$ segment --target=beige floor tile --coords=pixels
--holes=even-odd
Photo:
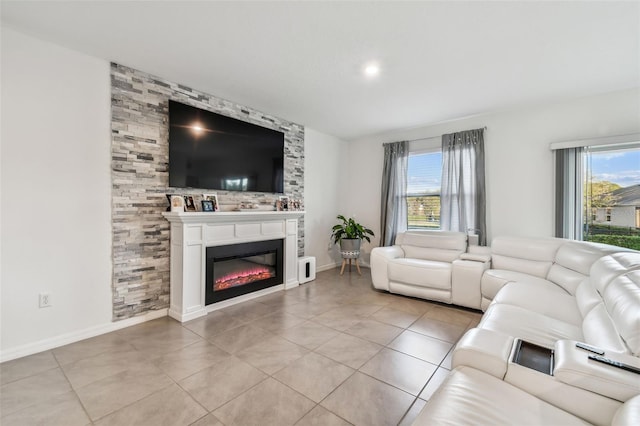
[[[77,342],[57,348],[52,351],[60,365],[64,365],[111,351],[119,352],[126,349],[133,349],[133,347],[122,337],[115,333],[110,333]]]
[[[183,325],[190,330],[202,337],[208,340],[215,336],[224,332],[240,326],[245,325],[248,321],[243,321],[226,314],[221,311],[214,311],[201,318],[188,322]]]
[[[388,347],[412,356],[416,357],[433,364],[439,365],[445,357],[453,345],[449,343],[427,336],[407,330],[398,336]]]
[[[420,315],[416,314],[409,313],[404,311],[392,308],[387,306],[374,313],[371,317],[375,320],[402,328],[406,328],[410,326],[414,321],[420,317]]]
[[[360,368],[360,371],[375,378],[398,388],[415,396],[419,394],[429,379],[437,368],[437,366],[405,354],[387,348],[386,347]]]
[[[0,364],[0,385],[4,385],[45,371],[53,369],[58,367],[58,363],[50,350],[39,353],[10,361]]]
[[[9,383],[0,387],[0,412],[3,417],[28,407],[42,402],[52,397],[67,393],[72,390],[71,386],[65,377],[60,368],[56,368]]]
[[[277,333],[305,322],[305,319],[300,317],[295,316],[284,311],[280,311],[261,318],[252,322],[251,324],[273,333]]]
[[[96,426],[119,426],[123,425],[152,426],[171,426],[188,425],[207,414],[207,411],[178,386],[174,384],[104,417],[95,423]]]
[[[392,302],[386,306],[392,309],[403,311],[408,313],[417,315],[421,316],[431,309],[438,305],[432,303],[425,300],[409,298],[410,297],[402,297],[392,301]]]
[[[262,381],[268,377],[266,374],[235,357],[230,357],[213,366],[199,372],[179,382],[180,386],[209,411],[214,410]]]
[[[0,424],[7,425],[36,425],[59,426],[81,426],[90,424],[90,420],[83,408],[75,392],[70,391],[50,398],[45,398],[39,402],[26,408],[5,416],[4,413],[0,420]]]
[[[191,426],[225,426],[212,414],[208,414],[197,421],[191,424]]]
[[[274,336],[270,338],[260,342],[241,351],[236,354],[239,358],[270,375],[275,373],[306,354],[309,350],[293,343],[279,336]]]
[[[301,419],[295,426],[350,426],[351,424],[334,414],[319,405],[314,408]]]
[[[276,425],[280,426],[293,425],[315,406],[313,402],[288,387],[273,379],[269,378],[213,412],[226,426],[269,425]]]
[[[221,310],[223,313],[241,321],[249,322],[265,316],[274,313],[274,308],[270,306],[252,301],[241,303],[225,308]]]
[[[206,341],[201,341],[169,353],[157,358],[154,362],[162,371],[176,381],[183,379],[220,361],[231,356],[231,355],[214,345]]]
[[[142,336],[137,338],[129,343],[134,346],[137,350],[149,356],[156,356],[173,351],[203,340],[203,338],[195,333],[183,327],[169,327],[166,331],[162,332],[153,333],[147,336]]]
[[[211,338],[208,340],[229,353],[236,353],[242,350],[274,336],[273,334],[251,324],[247,324],[242,326],[226,331]]]
[[[359,368],[381,350],[383,346],[356,337],[344,334],[340,334],[318,348],[317,347],[316,352],[321,354],[355,369]]]
[[[322,325],[316,323],[312,321],[308,321],[281,332],[279,334],[286,339],[304,347],[313,350],[330,339],[338,335],[339,332]]]
[[[409,410],[405,415],[402,420],[397,426],[411,426],[415,420],[426,404],[426,401],[420,399],[416,399],[413,404]]]
[[[76,390],[77,394],[92,420],[98,419],[137,401],[173,383],[171,379],[164,374],[155,366],[148,365],[131,370],[127,370],[112,376],[94,382]]]
[[[435,306],[435,307],[425,314],[425,317],[466,327],[470,324],[472,320],[476,318],[475,313],[467,311],[454,307]]]
[[[343,331],[351,327],[360,321],[366,318],[382,307],[374,305],[348,304],[346,305],[342,305],[323,313],[313,318],[313,321],[334,329],[341,331]]]
[[[323,399],[349,377],[355,370],[321,355],[314,353],[309,353],[278,372],[273,377],[314,401],[319,402]]]
[[[128,341],[132,341],[142,337],[148,337],[148,336],[166,333],[168,330],[182,328],[181,323],[170,317],[163,317],[122,329],[114,333],[124,338]]]
[[[346,330],[345,333],[371,341],[378,344],[385,345],[389,343],[401,333],[403,329],[387,324],[382,323],[371,319],[364,319],[354,325]]]
[[[112,376],[130,369],[136,369],[150,363],[147,356],[134,349],[130,349],[130,346],[126,345],[123,350],[118,352],[114,351],[88,358],[86,358],[61,366],[64,372],[72,386],[77,389],[99,380]]]
[[[414,397],[409,394],[361,373],[356,372],[321,403],[323,407],[356,425],[374,426],[379,425],[397,425],[414,401]]]
[[[427,401],[430,399],[433,394],[447,377],[451,373],[447,370],[442,368],[438,368],[427,384],[427,385],[421,393],[419,397],[421,399]]]
[[[450,350],[449,352],[440,365],[440,367],[446,368],[447,370],[451,370],[452,368],[452,358],[453,350]]]
[[[336,304],[331,303],[319,304],[312,301],[301,301],[301,302],[291,306],[286,306],[284,309],[286,312],[305,319],[310,319],[315,317],[325,312],[335,308]]]
[[[408,329],[412,331],[442,340],[451,343],[456,343],[466,330],[465,326],[444,322],[423,316],[411,325]]]

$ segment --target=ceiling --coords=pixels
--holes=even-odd
[[[347,140],[435,123],[485,112],[585,96],[640,86],[640,2],[396,2],[334,2],[270,2],[156,1],[152,2],[92,1],[1,1],[2,24],[17,30],[104,59],[126,65],[265,112]],[[361,71],[369,61],[379,62],[381,73],[375,78],[366,78]]]

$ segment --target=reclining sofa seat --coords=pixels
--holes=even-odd
[[[408,231],[397,235],[394,246],[388,247],[378,247],[373,249],[371,253],[371,270],[373,284],[375,288],[395,293],[448,303],[452,303],[452,263],[467,251],[467,234],[460,232],[430,231]]]

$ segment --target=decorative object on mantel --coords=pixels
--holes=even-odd
[[[203,212],[215,212],[214,208],[214,204],[213,201],[209,200],[202,200],[201,203]]]
[[[182,195],[174,194],[167,194],[168,199],[169,197],[170,205],[170,211],[173,212],[183,212],[185,208],[185,204],[184,199]]]
[[[211,211],[219,211],[219,205],[218,201],[217,194],[213,193],[211,194],[202,194],[203,200],[210,201],[211,201],[213,205],[213,210]],[[209,210],[204,210],[204,203],[203,205],[203,211],[207,211]]]
[[[190,195],[185,195],[184,197],[184,201],[185,205],[184,210],[188,212],[193,212],[197,211],[196,205],[194,200],[194,196]]]
[[[289,209],[289,197],[287,196],[280,196],[276,203],[276,210],[279,211],[288,211]]]
[[[340,244],[340,249],[343,261],[341,267],[340,275],[343,274],[345,267],[348,261],[351,270],[352,259],[355,259],[355,264],[358,272],[361,276],[361,273],[358,262],[360,255],[360,250],[361,242],[364,238],[368,242],[370,242],[370,236],[374,236],[373,231],[356,222],[354,218],[347,219],[342,214],[336,217],[343,222],[333,226],[331,236],[335,244]]]

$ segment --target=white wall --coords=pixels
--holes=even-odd
[[[48,340],[60,341],[61,336],[73,335],[111,322],[110,129],[110,63],[2,28],[1,193],[1,358],[8,359],[36,347],[46,347]],[[39,292],[50,292],[53,307],[39,309],[38,303]]]
[[[329,248],[331,226],[337,223],[336,216],[340,214],[348,214],[344,209],[346,197],[346,161],[347,143],[335,137],[321,133],[307,127],[305,131],[305,248],[305,255],[316,257],[316,268],[322,270],[334,267],[336,262],[339,258],[339,254],[333,245]]]
[[[447,133],[487,126],[485,134],[488,237],[507,235],[552,236],[554,215],[553,155],[549,148],[551,142],[635,133],[640,131],[640,89],[634,89],[547,105],[542,105],[516,110],[499,112],[357,140],[349,144],[349,156],[358,159],[348,178],[351,196],[348,203],[349,210],[357,213],[363,222],[379,231],[380,201],[380,191],[383,155],[382,143],[437,136]]]

